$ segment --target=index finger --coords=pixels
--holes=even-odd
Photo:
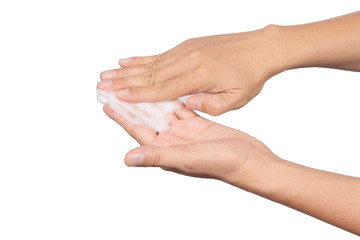
[[[167,54],[168,53],[163,53],[155,55],[140,57],[134,57],[122,59],[118,60],[119,65],[122,67],[132,67],[146,64],[158,61],[165,58]]]
[[[144,145],[148,145],[152,143],[157,135],[155,131],[152,129],[148,127],[144,126],[136,126],[128,121],[119,113],[113,109],[111,108],[109,104],[105,104],[103,108],[103,111],[112,119],[124,128],[125,131],[129,133],[129,135],[133,137],[139,144]]]
[[[119,100],[129,102],[156,102],[175,99],[183,96],[197,93],[201,92],[199,81],[196,81],[191,72],[187,72],[179,76],[171,79],[156,83],[156,84],[151,86],[137,87],[132,87],[118,91],[116,94],[116,96]]]

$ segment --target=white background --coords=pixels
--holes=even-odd
[[[253,239],[357,239],[356,236],[303,214],[218,181],[185,177],[156,169],[127,168],[122,161],[125,153],[138,145],[125,131],[105,115],[96,99],[95,89],[101,71],[116,67],[119,58],[160,53],[191,37],[253,30],[271,23],[287,25],[316,21],[360,10],[359,1],[231,1],[142,1],[138,0],[96,1],[5,1],[0,2],[0,75],[1,79],[0,156],[0,239]],[[217,122],[237,128],[261,140],[282,158],[316,168],[360,177],[359,151],[360,121],[360,73],[314,68],[292,70],[273,77],[265,86],[261,94],[244,108],[213,119]]]

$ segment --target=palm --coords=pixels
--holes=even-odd
[[[235,138],[249,141],[256,145],[263,144],[250,136],[237,130],[215,123],[199,116],[194,112],[183,106],[182,108],[178,110],[171,116],[170,126],[169,131],[157,133],[149,127],[143,126],[136,126],[127,121],[118,114],[114,117],[112,110],[109,106],[105,105],[104,110],[109,116],[117,122],[133,137],[142,145],[163,146],[168,146],[192,143],[213,140],[228,139]]]
[[[214,134],[206,134],[209,132],[213,132],[216,124],[210,121],[199,116],[194,112],[183,107],[171,115],[171,119],[169,123],[170,127],[168,131],[156,133],[155,131],[148,127],[144,126],[136,126],[130,123],[123,118],[118,116],[114,120],[118,122],[121,126],[142,145],[165,146],[177,145],[182,144],[196,142],[201,140],[199,139],[204,139],[204,135],[212,136]],[[104,111],[108,113],[107,109]]]
[[[194,112],[188,109],[184,106],[171,115],[170,127],[168,131],[157,133],[149,127],[141,126],[136,126],[127,121],[119,114],[113,111],[108,105],[104,105],[104,110],[107,115],[118,123],[135,139],[142,145],[148,146],[175,147],[185,147],[180,150],[181,154],[181,158],[176,158],[180,152],[173,151],[173,156],[168,157],[173,163],[177,162],[185,166],[193,166],[189,168],[179,167],[166,167],[162,164],[154,165],[163,167],[163,169],[190,176],[215,178],[225,180],[231,182],[231,178],[239,167],[245,162],[250,152],[254,152],[254,146],[257,150],[269,152],[270,150],[263,144],[254,138],[240,131],[210,121],[199,116]]]

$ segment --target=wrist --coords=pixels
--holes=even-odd
[[[326,67],[353,70],[358,70],[359,58],[358,50],[359,42],[359,38],[355,37],[359,31],[357,27],[360,21],[354,18],[349,20],[350,15],[322,21],[299,25],[287,26],[282,26],[270,25],[264,28],[272,38],[276,40],[274,45],[277,53],[278,51],[280,61],[277,63],[282,66],[283,70],[306,67]]]
[[[269,74],[271,75],[270,77],[287,70],[297,68],[306,65],[307,59],[312,57],[308,55],[311,53],[311,48],[310,44],[305,44],[303,39],[302,33],[298,32],[297,26],[282,26],[271,24],[265,27],[261,30],[265,39],[267,39],[267,49],[270,53],[270,61],[271,65]]]
[[[289,69],[291,69],[298,65],[298,62],[300,62],[299,55],[295,53],[294,48],[295,48],[294,43],[290,41],[290,35],[287,29],[283,27],[278,25],[270,24],[263,28],[258,30],[262,39],[262,44],[261,55],[264,60],[262,68],[266,71],[262,72],[264,82],[271,78],[271,77]]]
[[[228,183],[247,191],[274,201],[282,203],[292,196],[292,189],[288,187],[291,186],[290,180],[293,180],[292,176],[302,170],[302,166],[282,159],[272,153],[261,153],[257,157],[247,161],[242,167],[233,181]]]

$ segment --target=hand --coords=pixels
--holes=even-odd
[[[218,179],[276,202],[283,204],[334,225],[359,235],[360,211],[358,207],[360,199],[360,179],[310,168],[286,161],[276,156],[262,143],[250,136],[237,130],[220,125],[200,117],[190,110],[184,107],[173,114],[169,130],[158,134],[149,128],[132,125],[111,109],[108,105],[104,105],[104,111],[114,120],[118,123],[143,146],[132,150],[125,156],[125,162],[128,166],[161,167],[166,170],[190,176],[211,178]]]
[[[219,115],[230,110],[242,107],[260,92],[266,80],[285,69],[285,60],[279,56],[284,50],[277,46],[277,26],[270,26],[263,29],[250,32],[213,36],[187,40],[176,47],[162,54],[144,57],[135,57],[128,59],[119,60],[119,64],[123,68],[105,71],[101,75],[102,80],[97,87],[104,90],[119,91],[117,96],[121,101],[136,102],[152,102],[172,99],[191,94],[202,93],[206,94],[192,96],[186,101],[186,105],[189,109],[198,110],[213,115]]]
[[[109,105],[104,105],[104,111],[107,115],[118,123],[134,138],[143,146],[130,151],[125,158],[125,163],[129,166],[158,167],[178,173],[186,175],[219,179],[232,184],[239,186],[244,182],[240,177],[245,177],[244,168],[248,168],[252,165],[254,161],[266,159],[270,156],[275,156],[266,146],[257,140],[250,136],[237,130],[210,121],[199,116],[195,113],[184,106],[173,114],[170,123],[170,129],[165,132],[161,132],[157,134],[154,130],[144,126],[136,126],[125,120],[122,116],[111,109]]]

